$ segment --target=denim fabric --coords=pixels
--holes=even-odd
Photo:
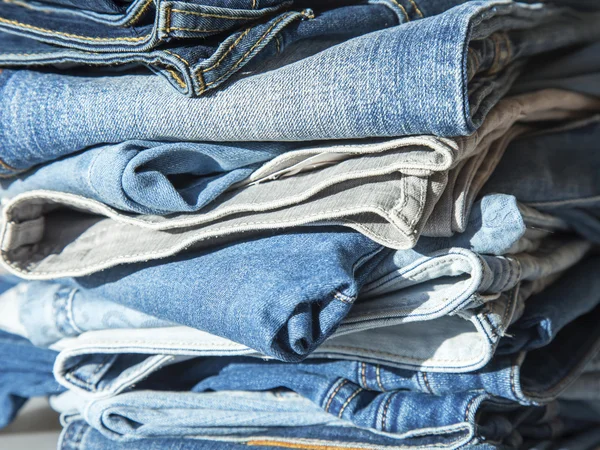
[[[475,1],[465,3],[439,15],[368,34],[309,56],[315,51],[310,44],[300,43],[280,58],[269,58],[246,65],[244,74],[239,74],[216,94],[194,99],[183,98],[157,77],[141,74],[128,74],[117,77],[60,75],[49,73],[4,70],[0,76],[0,94],[7,100],[0,110],[3,150],[2,157],[7,175],[31,167],[31,160],[24,164],[28,155],[47,160],[102,143],[118,143],[134,139],[191,141],[204,140],[282,141],[430,134],[450,136],[471,134],[482,122],[488,112],[508,90],[520,65],[511,63],[536,53],[598,39],[595,14],[579,14],[572,10],[504,1]],[[54,139],[49,143],[44,130],[53,130]],[[364,5],[359,8],[379,7],[392,14],[391,10],[379,5]],[[437,67],[440,77],[430,77],[432,67]],[[397,52],[397,48],[408,48],[411,52]],[[429,55],[425,60],[414,55]],[[324,107],[313,108],[316,101]],[[562,32],[558,35],[554,32],[559,26]],[[72,114],[75,104],[79,113]]]
[[[22,283],[0,295],[0,329],[19,334],[27,338],[37,346],[47,347],[63,338],[75,336],[89,330],[108,330],[118,328],[152,328],[169,326],[173,324],[93,295],[75,288],[44,282],[29,282]]]
[[[518,79],[510,93],[516,94],[539,89],[556,88],[567,89],[590,95],[600,96],[600,43],[596,42],[585,46],[581,46],[562,52],[551,59],[539,56],[532,59],[523,71],[523,76]]]
[[[112,439],[118,440],[124,436],[137,438],[157,436],[218,435],[257,433],[271,427],[302,427],[318,425],[348,425],[348,423],[322,410],[319,406],[296,394],[285,391],[261,392],[239,392],[235,391],[198,393],[180,391],[176,392],[142,391],[137,390],[97,402],[91,403],[83,397],[79,398],[79,408],[86,421]],[[134,421],[144,426],[135,425]]]
[[[487,366],[474,373],[457,374],[452,371],[410,371],[367,362],[359,356],[358,361],[306,362],[299,365],[254,362],[255,358],[248,359],[242,364],[230,366],[215,379],[221,389],[270,389],[281,385],[282,380],[291,380],[286,386],[322,403],[311,394],[320,379],[329,387],[342,379],[347,380],[349,390],[354,385],[366,390],[365,396],[374,390],[384,391],[408,389],[439,395],[474,389],[484,389],[490,394],[526,404],[537,404],[551,400],[572,383],[583,370],[586,363],[597,354],[599,346],[598,332],[595,322],[600,311],[593,296],[588,302],[597,306],[590,312],[580,311],[581,315],[560,330],[554,329],[547,346],[527,352],[497,357]],[[246,348],[206,334],[182,333],[175,328],[132,334],[139,339],[127,338],[133,333],[116,331],[103,336],[103,332],[87,332],[72,342],[64,342],[55,367],[55,377],[67,387],[99,397],[110,396],[158,372],[162,381],[150,388],[158,388],[161,382],[166,390],[171,382],[177,384],[176,379],[205,377],[211,369],[207,361],[214,365],[227,365],[227,355],[256,355]],[[328,340],[315,352],[314,356],[338,357],[334,340],[343,340],[344,336]],[[200,359],[182,363],[187,370],[168,367],[192,356],[224,355],[222,358]],[[377,338],[381,329],[364,339],[378,343]],[[228,385],[223,373],[231,375],[236,384]],[[460,347],[464,344],[456,338],[453,345]],[[387,337],[388,345],[398,343]],[[195,376],[194,370],[200,371],[202,375]],[[247,376],[251,369],[256,376]],[[532,336],[532,343],[536,342],[536,336]]]
[[[37,189],[46,189],[74,193],[98,200],[121,210],[149,214],[160,214],[199,210],[215,199],[233,185],[247,178],[264,162],[297,146],[292,143],[253,143],[229,145],[206,143],[180,143],[141,141],[129,141],[121,144],[97,147],[40,167],[17,178],[0,180],[2,198],[9,198],[24,192]]]
[[[464,229],[476,194],[497,160],[481,158],[487,148],[498,141],[506,144],[504,130],[510,129],[515,120],[526,116],[528,120],[557,120],[561,124],[576,111],[598,111],[598,101],[563,91],[543,92],[505,100],[493,111],[479,133],[467,138],[450,139],[417,137],[365,144],[346,144],[332,147],[321,156],[312,149],[299,150],[275,159],[251,176],[249,185],[226,196],[203,213],[160,217],[123,214],[96,201],[78,196],[44,191],[34,191],[17,196],[4,209],[4,226],[2,240],[2,258],[12,272],[26,278],[39,279],[84,275],[122,263],[146,261],[172,255],[192,246],[199,247],[239,238],[243,234],[273,228],[279,229],[324,221],[348,225],[383,245],[394,248],[409,248],[414,246],[421,230],[437,236]],[[326,158],[354,153],[369,153],[369,156],[345,159],[327,167],[293,176],[298,164],[314,161],[311,156]],[[461,173],[450,178],[446,170],[465,158],[478,160],[477,164],[456,167]],[[437,202],[446,184],[448,178],[453,179],[452,195]],[[275,181],[261,182],[263,174],[267,178],[282,171],[293,171]],[[58,205],[78,210],[70,213],[56,209]],[[97,242],[103,242],[102,251],[98,251]],[[464,190],[467,195],[455,195]]]
[[[334,227],[329,229],[315,227],[294,233],[267,237],[213,249],[207,252],[194,252],[165,261],[132,265],[98,273],[89,277],[66,280],[66,283],[86,291],[86,295],[94,295],[114,301],[159,318],[201,329],[249,346],[267,355],[291,361],[302,359],[335,330],[352,305],[364,280],[383,251],[381,246],[357,233]]]
[[[599,355],[587,364],[582,374],[561,396],[561,398],[572,400],[584,400],[596,402],[600,400],[600,355]]]
[[[476,433],[492,439],[503,439],[512,433],[514,426],[505,417],[503,421],[496,413],[513,409],[515,404],[490,396],[491,393],[531,405],[552,400],[576,374],[581,354],[576,357],[566,356],[562,362],[567,364],[558,373],[537,372],[536,360],[530,368],[524,355],[501,359],[479,373],[458,375],[419,373],[395,370],[363,363],[319,360],[292,365],[278,363],[258,362],[254,359],[232,358],[218,358],[194,360],[169,366],[137,383],[134,393],[86,401],[82,409],[86,420],[112,437],[137,438],[150,434],[163,435],[177,434],[176,428],[157,427],[152,410],[161,410],[161,404],[169,404],[176,408],[199,408],[204,404],[201,399],[169,393],[159,394],[145,393],[145,389],[169,390],[173,388],[200,393],[212,391],[227,393],[238,389],[260,391],[283,387],[288,388],[311,400],[333,416],[353,422],[357,426],[395,434],[401,439],[428,435],[439,443],[452,438],[455,445],[467,443]],[[193,419],[192,414],[183,414],[183,420],[196,421],[200,435],[208,419]],[[130,427],[132,420],[148,427]],[[227,409],[228,400],[224,397],[220,406]],[[237,402],[232,402],[232,408],[238,409]],[[175,417],[182,413],[171,410]],[[172,419],[176,425],[182,419]]]
[[[0,330],[0,428],[9,424],[26,401],[32,397],[57,394],[65,390],[55,380],[52,374],[53,364],[57,355],[55,351],[35,347],[27,340]]]
[[[351,426],[312,426],[308,427],[268,428],[259,433],[236,435],[232,429],[230,436],[220,436],[204,437],[200,436],[174,437],[119,441],[111,440],[81,420],[74,419],[66,422],[57,450],[163,450],[168,449],[189,450],[272,450],[276,448],[299,448],[343,450],[403,450],[419,448],[430,448],[430,440],[426,437],[415,437],[409,446],[400,445],[397,439],[387,437]]]
[[[421,239],[415,249],[387,254],[367,276],[359,297],[330,340],[326,341],[320,351],[332,356],[434,371],[461,371],[477,369],[489,361],[499,340],[529,295],[539,289],[536,283],[559,274],[585,256],[590,244],[572,238],[548,239],[552,231],[565,231],[561,222],[517,204],[513,196],[493,195],[484,198],[475,208],[467,232],[448,239]],[[159,320],[105,300],[95,290],[61,287],[48,283],[30,283],[5,295],[5,304],[16,303],[12,310],[21,310],[21,318],[13,320],[27,329],[23,334],[41,344],[49,345],[61,338],[77,335],[88,330],[137,326],[166,326],[165,320]],[[149,349],[158,347],[156,353],[169,352],[160,339],[152,344],[147,340]],[[147,339],[149,334],[157,337],[157,330],[139,331],[139,339]],[[24,314],[33,305],[44,314]],[[479,255],[471,250],[487,253],[497,252],[499,256]],[[198,340],[193,336],[185,337],[185,333],[178,341]],[[417,322],[433,320],[430,327],[424,327]],[[162,297],[152,293],[148,287],[148,298]],[[472,249],[456,248],[451,245],[459,245]],[[399,341],[406,343],[401,347],[395,345]],[[97,313],[106,307],[106,314]],[[508,256],[501,256],[505,252],[513,252]],[[457,338],[463,345],[456,346]]]
[[[509,328],[498,349],[498,353],[512,353],[522,350],[529,350],[543,347],[549,344],[557,333],[572,321],[594,309],[600,302],[600,282],[597,276],[600,266],[600,261],[596,258],[590,258],[570,269],[557,281],[545,289],[542,293],[535,295],[527,300],[523,316]]]
[[[5,2],[0,8],[0,28],[2,32],[3,50],[0,54],[0,65],[12,67],[68,65],[71,69],[75,65],[101,66],[142,64],[164,76],[176,90],[189,96],[200,95],[220,85],[254,59],[281,59],[281,55],[287,56],[286,48],[299,41],[309,54],[351,38],[394,25],[411,18],[400,7],[389,2],[389,9],[384,3],[343,6],[344,2],[334,1],[319,2],[317,8],[326,10],[315,14],[312,10],[294,6],[292,1],[268,1],[252,7],[249,2],[200,1],[188,2],[173,2],[144,0],[135,2],[125,14],[110,16],[86,13],[80,10],[42,6],[25,7],[19,2]],[[411,11],[413,17],[420,18],[415,12]]]
[[[600,136],[600,116],[580,122],[578,127],[573,126],[553,133],[532,136],[520,139],[510,145],[496,170],[482,189],[482,193],[501,192],[514,195],[521,201],[531,205],[537,209],[561,217],[580,233],[594,242],[600,242],[600,229],[598,225],[600,188],[597,175],[600,161],[597,156],[597,143]]]

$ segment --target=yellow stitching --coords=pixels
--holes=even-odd
[[[165,30],[167,34],[169,33],[170,29],[171,22],[171,18],[172,10],[170,6],[165,9],[166,18],[165,16]]]
[[[220,77],[204,86],[207,87],[216,83],[226,77],[235,70],[240,63],[261,43],[272,30],[276,26],[285,19],[291,17],[292,13],[282,17],[274,23],[271,26],[252,47],[234,64],[230,68],[227,72]],[[203,74],[206,70],[202,70]]]
[[[187,89],[187,85],[186,84],[179,76],[175,71],[171,69],[167,69],[167,70],[172,76],[180,87]]]
[[[420,17],[422,18],[424,17],[422,13],[418,7],[414,0],[409,0],[409,1],[412,5],[415,10]]]
[[[147,0],[145,4],[141,7],[137,14],[125,23],[124,25],[131,25],[135,23],[145,12],[152,3],[153,0]]]
[[[385,431],[386,430],[387,418],[387,412],[390,404],[394,396],[393,392],[386,402],[383,412],[382,421],[381,423],[382,427],[381,431]]]
[[[200,86],[200,91],[198,92],[203,93],[206,89],[206,85],[203,77],[201,73],[200,72],[196,75],[196,79],[197,79]]]
[[[397,0],[392,0],[402,11],[408,23],[410,20],[410,18],[406,10],[403,6],[399,4]]]
[[[361,362],[361,376],[363,384],[364,387],[367,388],[366,373],[366,364],[365,362]]]
[[[382,384],[380,376],[380,366],[378,363],[376,366],[376,375],[377,383],[380,388],[382,392],[385,392],[385,389]]]
[[[256,8],[257,4],[257,0],[252,0],[251,8],[254,9]]]
[[[189,67],[190,65],[188,61],[179,55],[168,50],[163,50],[164,52],[173,56],[177,58],[183,62]]]
[[[364,448],[352,447],[345,447],[326,445],[328,444],[320,445],[316,444],[296,443],[278,441],[260,440],[251,440],[246,443],[249,446],[266,446],[286,448],[294,449],[313,450],[365,450]]]
[[[344,385],[348,383],[348,380],[345,380],[344,378],[344,380],[340,382],[340,383],[330,396],[325,408],[325,412],[329,412],[329,408],[333,399],[338,392]]]
[[[346,401],[342,406],[338,415],[339,418],[342,418],[343,413],[348,404],[362,391],[363,391],[363,389],[359,387]]]
[[[281,48],[280,43],[279,36],[275,36],[276,50],[279,55],[281,52]]]
[[[3,18],[0,18],[0,23],[3,23],[37,31],[48,33],[51,35],[58,35],[67,37],[71,37],[84,40],[97,41],[141,41],[148,38],[150,35],[138,37],[132,38],[134,37],[112,38],[98,38],[76,35],[68,33],[60,32],[54,30],[46,29],[23,23]]]
[[[217,29],[201,29],[193,28],[173,27],[165,28],[167,27],[164,28],[160,30],[162,31],[166,31],[167,33],[172,30],[181,31],[197,32],[202,33],[210,33],[221,32],[227,30],[227,28]]]
[[[28,4],[27,3],[16,0],[2,0],[6,3],[12,4],[23,7],[27,9],[36,10],[37,12],[37,9]]]
[[[190,11],[175,9],[173,9],[170,11],[185,14],[195,15],[203,17],[207,17],[224,19],[235,20],[248,20],[256,18],[254,15],[249,17],[240,17],[221,15],[215,14]]]
[[[200,73],[204,73],[217,67],[218,67],[225,58],[239,43],[251,30],[251,28],[247,28],[226,51],[219,59],[215,64],[207,68],[201,70]]]
[[[11,166],[6,163],[1,159],[0,160],[0,166],[1,166],[7,170],[9,170],[15,172],[19,172],[27,169],[17,169]]]

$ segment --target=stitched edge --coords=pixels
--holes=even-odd
[[[338,385],[330,395],[328,400],[324,409],[326,411],[324,412],[329,412],[329,409],[333,400],[335,396],[343,386],[349,382],[348,380],[344,379],[342,379],[339,383]]]
[[[151,36],[150,34],[138,37],[105,38],[91,37],[72,34],[43,28],[0,17],[0,23],[11,25],[44,33],[51,35],[55,35],[74,38],[83,40],[105,42],[117,42],[121,41],[130,42],[137,42],[145,40]]]
[[[338,414],[338,418],[342,418],[344,410],[348,405],[359,393],[363,391],[363,388],[359,387],[358,388],[352,395],[351,394],[342,406]]]

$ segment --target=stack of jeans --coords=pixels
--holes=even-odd
[[[0,427],[9,423],[29,397],[47,396],[62,418],[61,450],[152,449],[487,449],[590,450],[600,445],[600,223],[600,8],[594,0],[319,0],[92,0],[4,0],[0,5],[0,178],[0,263],[3,269],[0,303]]]

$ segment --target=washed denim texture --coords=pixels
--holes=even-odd
[[[70,388],[98,399],[109,398],[134,384],[140,389],[183,389],[198,392],[209,390],[265,390],[286,387],[310,399],[331,413],[356,424],[402,435],[421,428],[457,426],[462,440],[474,432],[475,414],[468,420],[470,404],[479,410],[479,402],[490,401],[497,407],[513,402],[525,405],[540,405],[551,401],[575,381],[600,348],[600,333],[595,326],[600,309],[597,305],[592,312],[581,311],[580,316],[551,336],[549,344],[538,349],[495,358],[490,364],[476,372],[461,374],[403,370],[359,361],[312,360],[294,365],[240,357],[199,358],[186,361],[193,353],[184,341],[176,341],[177,351],[170,355],[160,355],[146,360],[143,354],[125,354],[141,344],[134,341],[126,345],[123,355],[110,355],[116,348],[108,341],[104,341],[104,349],[91,341],[82,347],[83,353],[91,351],[93,356],[79,359],[71,353],[66,362],[62,353],[57,361],[57,379]],[[508,433],[505,422],[496,423],[496,418],[487,426],[479,425],[485,433]],[[381,425],[381,409],[387,402],[390,413],[390,424]],[[421,414],[417,416],[400,412],[412,411],[412,404]],[[225,355],[224,346],[217,343],[219,355]],[[594,295],[588,302],[599,304]],[[590,261],[598,265],[598,258],[594,256]],[[117,337],[116,344],[124,345]],[[453,405],[445,409],[444,404]]]
[[[0,328],[24,336],[37,346],[47,347],[63,338],[76,336],[86,331],[99,330],[108,330],[118,328],[152,328],[172,326],[171,322],[158,319],[149,315],[79,290],[75,288],[46,282],[22,283],[0,295]]]
[[[273,412],[288,408],[291,413],[288,421],[300,422],[308,413],[313,412],[312,423],[320,426],[327,424],[329,430],[334,430],[333,426],[348,426],[349,422],[343,421],[333,414],[314,412],[316,405],[308,406],[302,403],[287,400],[285,396],[291,395],[284,391],[257,393],[240,393],[233,391],[210,393],[189,392],[185,393],[150,391],[140,390],[103,400],[89,401],[81,399],[81,416],[93,427],[108,437],[117,441],[154,437],[192,435],[196,437],[235,434],[240,435],[260,431],[261,422],[263,429],[269,426],[269,414],[252,414],[252,409],[258,412],[263,405]],[[497,411],[493,411],[481,422],[494,423],[514,434],[521,421],[526,423],[528,411],[524,408],[503,418]],[[373,434],[372,444],[376,444],[380,437],[396,439],[396,448],[420,448],[419,435],[407,436],[370,429]],[[430,445],[435,449],[439,445],[446,445],[450,448],[462,447],[466,440],[454,440],[460,432],[452,433],[452,428],[440,429],[440,436],[429,436]],[[227,428],[226,424],[237,420],[239,413],[251,409],[246,420],[247,426]],[[263,395],[265,399],[279,395],[281,398],[278,405],[269,404],[265,401],[252,401],[252,395]],[[72,413],[63,415],[63,422],[74,420],[79,414]],[[220,416],[220,411],[232,409],[229,416],[224,417]],[[169,425],[162,425],[156,411],[163,411],[162,424],[168,421]],[[489,437],[501,441],[505,437],[488,433]],[[215,408],[213,398],[222,397],[222,402]],[[131,427],[131,419],[142,426]],[[431,435],[433,430],[426,430],[423,437]],[[237,404],[232,401],[236,396],[240,397]],[[210,411],[216,409],[215,413],[210,418]],[[478,435],[471,442],[480,440]],[[295,411],[296,403],[301,410]]]
[[[52,375],[52,369],[57,353],[51,350],[35,347],[27,340],[0,330],[0,428],[9,424],[14,418],[19,410],[30,397],[53,395],[62,393],[65,389],[57,383]]]
[[[394,248],[409,248],[414,246],[421,230],[427,235],[446,236],[465,229],[471,207],[477,193],[497,162],[510,139],[534,126],[513,125],[516,119],[551,122],[551,128],[561,125],[574,114],[592,114],[599,109],[598,100],[562,91],[542,91],[534,94],[506,99],[490,115],[478,133],[470,137],[453,140],[423,136],[373,143],[343,144],[327,149],[304,149],[275,158],[252,175],[243,189],[230,193],[204,213],[169,216],[135,216],[121,213],[94,200],[68,194],[45,191],[33,191],[16,196],[4,209],[4,227],[2,237],[2,259],[13,273],[29,279],[48,279],[63,276],[81,276],[122,263],[150,260],[169,256],[193,246],[197,248],[238,239],[246,233],[298,226],[309,222],[343,224],[357,230],[383,245]],[[294,176],[298,166],[318,158],[344,157],[353,153],[366,153],[365,157],[347,158],[327,167]],[[293,171],[272,182],[268,177],[283,171]],[[59,205],[78,212],[56,210]],[[97,250],[96,242],[103,242],[102,252]]]
[[[597,280],[597,274],[600,269],[597,258],[590,258],[570,269],[558,280],[549,286],[541,293],[533,296],[526,301],[525,307],[522,317],[511,326],[502,340],[498,349],[498,353],[512,353],[523,350],[529,350],[543,347],[549,344],[557,333],[575,319],[593,310],[600,302],[600,285]],[[569,299],[567,303],[564,299]]]
[[[121,144],[97,147],[42,166],[16,179],[0,179],[2,198],[9,198],[21,193],[37,189],[46,189],[74,193],[98,200],[121,210],[149,214],[166,214],[174,212],[195,211],[207,205],[233,185],[247,178],[264,162],[298,146],[291,143],[287,144],[238,143],[234,146],[208,143],[129,141]]]
[[[450,238],[422,238],[414,249],[389,253],[369,272],[357,300],[331,338],[322,344],[318,354],[403,367],[435,371],[466,371],[478,369],[488,362],[507,327],[520,316],[526,299],[585,256],[590,246],[587,242],[568,237],[548,239],[554,233],[568,231],[561,221],[517,204],[513,196],[489,195],[474,207],[466,232]],[[203,339],[192,332],[168,333],[165,339],[155,327],[175,325],[162,316],[156,319],[147,305],[135,303],[141,297],[125,295],[125,303],[132,307],[145,310],[145,314],[124,306],[120,297],[110,298],[111,287],[101,292],[83,287],[59,283],[42,282],[25,283],[3,295],[2,304],[11,311],[0,318],[0,328],[19,324],[24,335],[40,345],[50,345],[63,338],[76,336],[86,331],[121,328],[150,328],[119,338],[121,342],[146,340],[146,353],[171,354],[175,349],[168,342],[196,342],[201,350]],[[177,308],[167,305],[162,309],[170,309],[168,316],[176,323],[189,320]],[[145,295],[155,303],[165,298],[148,287]],[[101,334],[96,337],[95,346],[104,347]],[[231,351],[231,343],[220,346],[222,351]],[[215,301],[212,306],[219,310],[221,303]],[[431,326],[423,327],[421,321],[429,321]],[[248,350],[239,345],[238,350],[243,353]],[[188,298],[187,302],[193,308],[195,303]]]
[[[597,176],[600,161],[597,156],[597,143],[600,136],[600,117],[581,121],[578,127],[571,127],[541,136],[524,137],[510,145],[495,171],[482,189],[482,193],[499,192],[515,195],[520,201],[533,206],[537,209],[561,217],[581,234],[595,243],[600,242],[600,229],[598,225],[600,189]]]
[[[508,90],[521,64],[513,62],[534,54],[596,39],[600,36],[595,15],[546,6],[502,1],[476,1],[462,4],[442,14],[362,36],[307,57],[302,56],[315,52],[309,43],[301,42],[280,58],[271,58],[243,67],[250,75],[238,74],[236,79],[213,95],[192,99],[183,98],[157,77],[141,74],[124,74],[118,77],[89,77],[36,72],[6,70],[0,74],[0,93],[7,100],[0,111],[3,151],[1,155],[5,174],[31,167],[32,160],[25,164],[27,155],[36,156],[39,163],[101,143],[120,143],[131,139],[194,141],[202,140],[249,141],[282,141],[432,134],[450,136],[471,134],[483,121],[488,112]],[[44,138],[46,130],[53,130],[53,141]],[[436,67],[439,77],[430,77],[432,67]],[[398,48],[410,48],[412,52],[397,52]],[[429,58],[414,57],[425,53]],[[74,104],[79,113],[73,116]]]
[[[420,196],[417,187],[399,186],[399,180],[389,180],[389,175],[396,172],[424,177],[449,171],[444,183],[445,192],[438,202],[439,192],[432,193],[424,201],[436,205],[424,231],[427,236],[445,236],[464,230],[472,202],[511,140],[527,131],[526,127],[514,123],[518,120],[536,121],[536,116],[568,121],[570,117],[600,111],[600,102],[556,90],[530,94],[502,101],[490,114],[476,136],[447,140],[430,137],[326,142],[202,143],[164,143],[145,141],[132,141],[117,145],[101,146],[59,160],[12,179],[0,181],[1,195],[6,199],[31,190],[46,189],[85,196],[124,211],[149,214],[198,211],[197,224],[219,221],[238,213],[245,213],[246,220],[263,212],[284,207],[300,209],[299,203],[310,201],[313,209],[334,211],[348,208],[342,198],[325,204],[327,199],[354,189],[354,198],[373,197],[375,183],[385,182],[387,196],[401,197]],[[414,227],[420,230],[428,212],[419,212],[416,206],[411,214],[422,219],[416,221]],[[408,230],[404,239],[412,244],[416,238]],[[379,199],[380,207],[390,209]],[[172,217],[169,222],[176,223],[178,218]],[[402,188],[401,195],[393,192]],[[376,204],[374,197],[369,204]]]
[[[310,399],[329,413],[360,426],[397,434],[399,439],[430,434],[432,439],[455,439],[454,444],[464,444],[474,437],[477,423],[477,433],[501,440],[511,434],[513,429],[510,423],[497,417],[494,412],[510,410],[510,400],[527,405],[537,405],[553,400],[582,369],[582,365],[599,350],[598,332],[582,336],[570,329],[569,335],[560,334],[558,340],[560,345],[569,344],[566,348],[578,348],[578,352],[564,351],[558,356],[554,347],[497,359],[487,368],[472,374],[441,374],[407,371],[356,362],[317,360],[292,365],[272,362],[258,362],[253,358],[222,358],[196,359],[165,367],[148,378],[137,382],[136,389],[150,389],[169,390],[171,386],[195,392],[240,390],[261,391],[285,387]],[[128,418],[141,422],[147,402],[160,397],[142,394],[139,403],[132,401],[132,408],[128,408],[128,397],[101,398],[84,407],[86,418],[100,428],[106,426],[113,432],[135,435],[137,431],[128,426],[129,420],[119,418],[138,413]],[[167,430],[155,430],[149,422],[148,432],[170,434]],[[180,401],[166,394],[165,401]],[[556,359],[552,360],[547,357],[554,354]],[[136,436],[143,437],[144,429]],[[151,411],[148,420],[153,421]],[[112,423],[102,422],[113,419]]]
[[[281,429],[271,428],[258,435],[250,436],[231,435],[227,437],[202,438],[198,436],[144,439],[123,441],[111,440],[79,418],[74,418],[67,421],[60,440],[59,450],[144,449],[161,450],[167,448],[176,448],[184,450],[235,450],[249,447],[259,449],[269,450],[276,446],[286,448],[309,447],[348,450],[364,449],[379,450],[402,450],[415,448],[421,443],[415,442],[410,445],[402,445],[398,441],[352,427],[320,426]],[[507,444],[491,443],[482,443],[459,447],[465,450],[595,450],[600,437],[599,431],[593,427],[571,430],[571,436],[560,439],[550,436],[550,440],[529,438],[540,434],[540,429],[551,429],[543,417],[538,424],[534,419],[520,419],[516,421],[519,425],[507,439]],[[426,444],[418,448],[438,448]],[[529,414],[535,418],[540,415],[535,411]]]
[[[517,94],[539,89],[556,88],[568,89],[589,95],[600,96],[600,43],[596,42],[588,45],[581,46],[562,52],[551,59],[541,56],[533,58],[527,65],[521,77],[516,81],[511,93]]]
[[[170,260],[128,266],[98,273],[89,277],[66,280],[67,285],[77,286],[93,295],[112,300],[159,318],[198,328],[233,340],[249,346],[267,355],[291,361],[302,359],[335,330],[352,305],[364,280],[383,252],[382,247],[358,233],[335,228],[315,228],[296,233],[271,236],[174,258]]]
[[[244,449],[271,450],[275,448],[321,448],[345,450],[399,450],[412,449],[416,447],[427,448],[430,441],[425,437],[415,438],[411,446],[400,445],[397,439],[383,436],[351,426],[321,426],[278,428],[276,427],[265,429],[260,433],[238,436],[231,430],[229,436],[204,437],[198,436],[160,438],[120,441],[111,440],[81,420],[70,420],[63,429],[58,448],[60,450],[160,450],[176,448],[182,450],[240,450]],[[491,450],[488,446],[483,450]]]
[[[19,2],[7,2],[0,7],[0,28],[3,32],[1,38],[5,44],[0,55],[0,65],[14,67],[67,65],[72,71],[74,65],[90,65],[102,67],[141,64],[164,76],[176,90],[189,96],[201,95],[219,86],[253,59],[281,58],[288,46],[300,42],[309,54],[351,38],[398,24],[410,19],[409,13],[399,5],[392,3],[369,4],[347,5],[353,2],[326,1],[316,3],[317,17],[313,11],[291,1],[270,1],[252,5],[248,2],[199,1],[195,2],[146,1],[132,4],[129,11],[117,17],[86,13],[77,10],[36,5],[25,7]],[[410,12],[415,19],[421,17],[414,11]]]
[[[451,238],[422,238],[414,249],[387,254],[368,275],[358,299],[335,332],[336,338],[331,339],[323,351],[342,357],[432,370],[461,371],[477,369],[489,361],[499,340],[526,298],[519,298],[519,285],[536,282],[560,273],[584,257],[590,246],[587,242],[571,238],[547,239],[552,231],[564,231],[560,221],[518,205],[513,196],[493,195],[484,198],[475,208],[466,232]],[[170,326],[165,316],[154,318],[148,306],[126,298],[140,299],[140,295],[130,296],[121,291],[118,297],[111,297],[112,288],[97,290],[51,283],[25,283],[3,295],[2,301],[16,313],[0,318],[0,326],[17,323],[26,330],[22,333],[40,345],[50,345],[62,338],[76,336],[85,331],[119,328],[146,328]],[[170,310],[168,317],[178,324],[188,320],[178,315],[179,308],[164,306]],[[165,297],[148,287],[145,295],[153,303]],[[435,335],[415,322],[432,320],[437,331]],[[454,342],[461,337],[464,349],[459,351]],[[120,304],[122,303],[147,312],[143,314]],[[223,308],[219,302],[212,301],[215,309]],[[170,269],[155,268],[168,275]],[[401,349],[394,343],[399,341],[405,342]],[[224,281],[222,289],[232,283]]]

